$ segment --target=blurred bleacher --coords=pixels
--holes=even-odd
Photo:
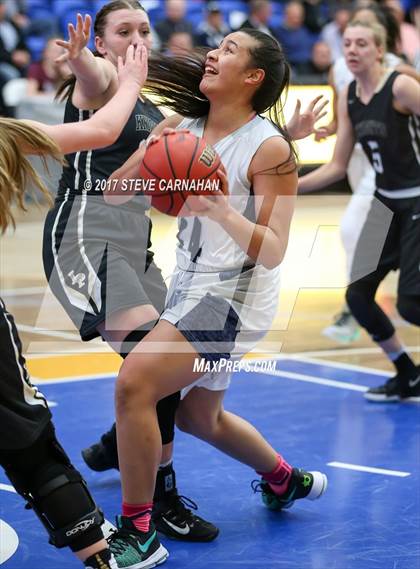
[[[67,37],[67,26],[69,22],[75,22],[77,13],[90,14],[94,21],[94,16],[108,0],[26,0],[27,10],[26,14],[31,21],[51,21],[59,36]],[[248,14],[248,3],[240,0],[223,0],[220,4],[225,19],[233,29],[239,26]],[[206,0],[187,0],[187,11],[186,18],[196,26],[204,19]],[[151,20],[152,24],[165,17],[164,0],[143,0],[141,3],[147,11]],[[30,49],[33,61],[38,61],[47,38],[42,33],[42,28],[39,33],[28,35],[27,44]],[[270,23],[273,27],[277,27],[281,24],[284,4],[280,2],[273,2],[273,13]],[[91,49],[93,46],[93,38],[91,38]]]

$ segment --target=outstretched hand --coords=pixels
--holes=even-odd
[[[134,82],[137,86],[139,90],[142,88],[147,78],[148,70],[148,53],[146,47],[143,45],[138,45],[135,47],[131,44],[127,49],[125,59],[119,56],[118,58],[117,67],[119,83],[121,85],[128,82]]]
[[[304,138],[312,134],[315,129],[315,123],[327,114],[325,107],[329,102],[323,95],[319,95],[310,102],[305,110],[301,113],[301,102],[298,98],[293,115],[287,125],[287,129],[292,139],[296,140]]]
[[[68,41],[60,40],[56,40],[56,44],[62,47],[66,50],[64,54],[58,57],[55,61],[56,63],[60,63],[72,60],[78,58],[83,50],[87,45],[90,39],[91,19],[91,15],[86,15],[84,19],[81,14],[78,12],[76,27],[71,23],[68,24],[68,31],[69,37]]]

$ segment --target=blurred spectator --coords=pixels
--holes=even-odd
[[[26,45],[21,31],[16,24],[6,17],[6,5],[4,0],[0,0],[0,114],[11,116],[12,111],[6,108],[3,100],[2,93],[3,87],[8,81],[24,76],[27,68],[30,62],[30,55]]]
[[[268,34],[276,38],[275,30],[268,25],[270,19],[272,14],[272,6],[270,0],[251,0],[249,4],[250,15],[241,25],[239,29],[244,28],[252,28]]]
[[[25,13],[26,13],[26,0],[4,0],[6,7],[6,16],[12,21],[20,28],[24,31],[29,25],[29,20]]]
[[[6,16],[24,33],[26,37],[35,35],[47,38],[52,36],[57,33],[57,23],[53,12],[49,18],[44,17],[40,18],[29,18],[27,14],[28,3],[27,0],[2,0],[6,5]],[[48,12],[48,5],[46,2],[45,12]]]
[[[71,74],[71,70],[66,62],[59,63],[55,62],[57,58],[64,53],[64,49],[56,44],[56,38],[51,38],[47,43],[42,54],[41,61],[33,63],[29,66],[28,73],[29,84],[28,85],[28,95],[33,95],[55,92],[57,88],[66,77]]]
[[[410,23],[404,21],[405,13],[400,1],[401,0],[385,0],[384,4],[393,12],[400,26],[401,48],[401,53],[407,58],[409,62],[414,63],[416,54],[420,49],[420,43],[419,34],[415,26]]]
[[[231,31],[228,25],[224,21],[222,12],[218,2],[209,2],[206,7],[206,19],[200,23],[197,30],[196,39],[197,45],[210,47],[211,48],[217,48],[220,44],[224,37],[226,35]]]
[[[334,14],[334,18],[333,21],[325,25],[321,33],[321,39],[329,45],[333,61],[335,61],[343,55],[342,42],[342,38],[344,30],[350,18],[351,14],[350,6],[345,4],[338,4]]]
[[[310,32],[319,34],[327,22],[322,10],[323,4],[323,0],[303,0],[304,12],[305,12],[304,23],[305,26]]]
[[[304,10],[303,5],[299,2],[292,0],[286,4],[284,22],[277,32],[277,37],[284,49],[287,58],[293,69],[296,73],[305,72],[306,67],[311,59],[312,47],[317,38],[307,30],[304,25]]]
[[[23,75],[30,61],[30,55],[28,50],[22,33],[16,24],[6,17],[6,5],[4,0],[0,0],[0,73],[7,79],[17,78]]]
[[[329,45],[322,41],[318,41],[313,45],[311,59],[303,73],[301,72],[298,77],[294,77],[293,83],[319,85],[324,84],[328,84],[329,77],[329,73],[332,63],[331,51],[330,50]]]
[[[162,44],[166,45],[171,35],[176,32],[186,32],[193,35],[193,26],[189,21],[185,19],[186,8],[186,4],[185,0],[166,0],[165,7],[166,18],[156,23],[154,27],[156,32],[158,35]]]
[[[194,44],[193,39],[191,34],[187,32],[173,32],[169,38],[166,44],[166,54],[171,55],[182,55],[192,51]]]
[[[412,11],[412,17],[416,28],[420,36],[420,6],[416,6]],[[413,63],[416,69],[416,70],[420,72],[420,46],[415,56],[414,61]]]

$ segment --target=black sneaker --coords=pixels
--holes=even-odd
[[[178,494],[176,488],[171,491],[166,493],[164,498],[154,502],[152,514],[152,518],[157,530],[166,536],[170,538],[183,541],[198,542],[208,542],[214,540],[219,533],[219,529],[211,523],[194,514],[188,507],[197,510],[197,505],[191,500]]]
[[[308,472],[301,469],[293,468],[291,478],[285,493],[281,495],[277,495],[271,488],[269,484],[263,479],[259,481],[253,481],[252,486],[254,492],[261,492],[264,504],[271,510],[276,511],[290,508],[296,499],[300,499],[305,498],[311,500],[315,500],[321,497],[327,489],[328,481],[326,475],[320,472]]]
[[[419,403],[420,401],[420,365],[417,369],[417,375],[411,378],[398,374],[392,377],[383,385],[376,387],[370,388],[364,393],[364,397],[368,400],[374,402],[392,402],[403,401]]]
[[[119,469],[116,436],[116,427],[114,423],[111,429],[102,436],[100,441],[81,451],[82,457],[89,468],[95,471],[100,472],[112,469]]]
[[[116,520],[117,530],[108,538],[109,548],[115,559],[119,569],[147,569],[155,567],[165,561],[169,555],[167,550],[159,541],[155,528],[152,521],[148,532],[140,532],[134,525],[131,519],[123,516],[117,516]]]

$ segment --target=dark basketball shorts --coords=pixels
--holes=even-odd
[[[420,295],[420,197],[390,199],[376,192],[358,241],[351,269],[351,282],[355,281],[377,272],[382,278],[391,270],[400,270],[398,289],[399,295]]]
[[[43,255],[44,269],[51,289],[79,331],[82,339],[86,341],[98,336],[97,326],[106,321],[107,316],[117,311],[147,304],[153,305],[159,313],[163,310],[166,293],[166,286],[149,250],[150,244],[151,221],[140,207],[108,206],[100,196],[77,196],[71,200],[57,202],[47,217],[44,230]]]
[[[19,450],[32,444],[39,436],[50,420],[51,416],[45,397],[31,384],[25,360],[22,354],[22,347],[13,317],[7,310],[1,298],[0,301],[0,450]]]

